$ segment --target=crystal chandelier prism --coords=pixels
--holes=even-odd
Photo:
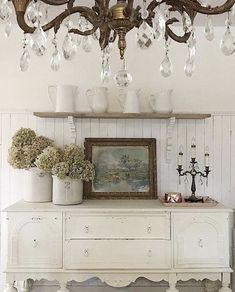
[[[194,20],[198,14],[206,15],[205,27],[204,31],[206,39],[211,42],[214,38],[213,15],[226,14],[225,32],[220,44],[221,52],[228,57],[235,52],[235,41],[231,31],[232,22],[235,12],[235,0],[228,0],[219,6],[213,7],[201,0],[116,0],[114,5],[108,0],[94,0],[93,6],[83,6],[80,0],[0,0],[0,20],[6,23],[4,36],[9,37],[12,29],[12,15],[16,15],[17,22],[24,34],[22,44],[23,50],[20,62],[20,71],[26,71],[30,63],[30,49],[38,56],[44,55],[47,49],[49,41],[49,31],[53,30],[52,42],[54,49],[50,62],[51,70],[59,71],[62,57],[68,61],[73,60],[76,55],[79,46],[87,53],[91,52],[93,42],[98,41],[101,49],[101,83],[109,82],[111,75],[110,59],[112,52],[112,44],[117,43],[122,63],[122,67],[114,77],[118,86],[125,87],[129,85],[133,78],[126,68],[125,53],[127,45],[126,36],[129,31],[136,30],[136,40],[138,48],[146,50],[157,40],[163,40],[165,51],[165,55],[160,65],[160,72],[163,77],[169,77],[173,71],[173,65],[170,58],[170,46],[171,40],[188,46],[188,56],[184,67],[185,75],[191,77],[195,69],[196,42]],[[63,24],[67,28],[61,48],[58,47],[57,34]],[[183,31],[182,36],[175,32],[174,27],[177,23],[182,24]],[[48,11],[52,11],[54,16],[50,18]]]

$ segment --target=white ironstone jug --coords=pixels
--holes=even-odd
[[[139,113],[140,111],[140,104],[139,100],[140,96],[140,90],[129,89],[126,93],[123,93],[119,94],[118,99],[119,102],[121,107],[122,107],[123,113]]]
[[[77,86],[67,85],[51,85],[53,86],[48,86],[48,89],[49,97],[54,107],[56,112],[74,112],[75,110],[75,104],[78,93],[78,88]]]
[[[108,88],[106,87],[95,87],[92,89],[88,89],[86,93],[89,105],[93,112],[98,113],[103,113],[107,111],[108,107]]]
[[[159,92],[160,93],[152,94],[149,98],[150,106],[154,112],[166,114],[168,113],[172,113],[173,109],[172,104],[172,94],[173,90],[171,89],[172,90],[167,90]]]

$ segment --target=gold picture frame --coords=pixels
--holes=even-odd
[[[93,182],[84,182],[84,199],[157,199],[157,182],[156,159],[156,139],[152,138],[86,138],[84,143],[86,159],[92,162],[95,166],[96,174]]]

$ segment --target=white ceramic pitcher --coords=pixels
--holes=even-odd
[[[152,94],[149,98],[150,106],[154,112],[166,114],[168,113],[172,113],[173,109],[172,104],[172,94],[173,90],[171,89],[172,90],[167,90],[159,92],[160,93]]]
[[[126,93],[122,93],[120,95],[119,93],[118,100],[123,111],[123,113],[140,113],[140,101],[139,103],[140,95],[140,90],[129,89]]]
[[[108,107],[108,88],[106,87],[95,87],[92,89],[88,89],[86,93],[89,105],[93,112],[98,113],[103,113],[107,111]]]
[[[48,91],[50,99],[54,107],[56,112],[74,112],[75,110],[75,106],[76,98],[78,94],[78,88],[77,86],[67,85],[50,85],[52,86],[48,86]]]

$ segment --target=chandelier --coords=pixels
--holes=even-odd
[[[113,43],[117,43],[123,65],[114,77],[118,86],[128,86],[132,80],[132,76],[127,70],[125,62],[126,36],[128,32],[136,29],[137,46],[142,49],[148,49],[157,40],[164,40],[165,55],[160,67],[161,76],[167,77],[171,75],[173,68],[169,55],[170,41],[186,44],[188,48],[188,57],[184,69],[186,76],[191,77],[195,69],[196,42],[194,21],[197,14],[203,14],[207,17],[205,29],[205,36],[210,42],[214,37],[214,33],[212,21],[212,16],[226,13],[225,32],[220,44],[220,48],[225,55],[231,55],[235,50],[235,42],[231,32],[232,18],[235,13],[235,0],[228,0],[218,6],[213,7],[202,0],[117,0],[113,1],[107,0],[94,0],[92,6],[81,4],[82,0],[0,0],[0,20],[6,21],[5,35],[10,36],[13,10],[15,10],[17,23],[24,33],[23,42],[23,53],[20,60],[20,71],[25,71],[29,68],[30,56],[29,49],[35,52],[37,56],[43,56],[46,50],[48,41],[48,31],[52,29],[54,33],[52,40],[54,48],[50,63],[52,70],[57,71],[60,67],[61,55],[67,60],[73,60],[79,45],[88,53],[92,50],[92,39],[98,40],[101,51],[101,79],[103,83],[108,82],[111,76],[110,59]],[[66,34],[63,42],[62,51],[58,48],[57,33],[63,24],[66,28]],[[183,32],[179,35],[175,30],[174,23],[180,23]],[[53,17],[48,17],[50,10]]]

